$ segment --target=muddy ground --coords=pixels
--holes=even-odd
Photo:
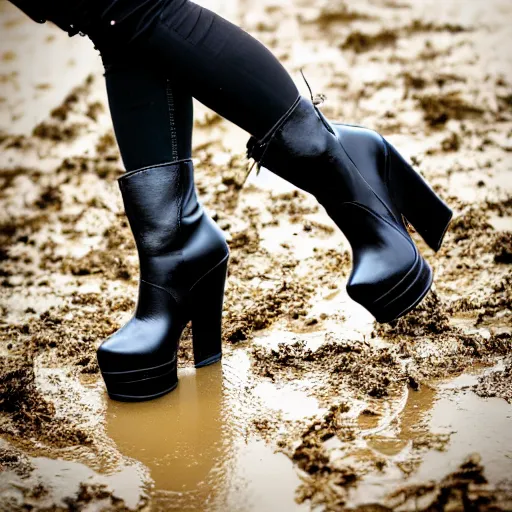
[[[345,294],[344,284],[351,267],[347,243],[314,200],[264,171],[246,177],[245,134],[197,104],[194,151],[198,192],[229,240],[231,257],[225,307],[223,364],[196,372],[192,369],[188,331],[182,340],[179,390],[157,401],[138,405],[109,402],[106,397],[95,358],[96,346],[131,316],[137,293],[137,259],[115,179],[124,172],[110,125],[99,58],[84,38],[69,39],[52,26],[34,26],[3,0],[0,4],[0,511],[153,510],[285,511],[302,510],[512,510],[512,360],[511,356],[512,244],[512,6],[508,0],[424,1],[400,0],[231,2],[204,2],[240,24],[271,47],[307,93],[298,73],[302,68],[315,93],[328,97],[321,108],[328,117],[377,129],[393,141],[452,207],[456,215],[440,252],[434,255],[418,237],[414,238],[436,273],[433,291],[415,311],[392,325],[380,326]]]

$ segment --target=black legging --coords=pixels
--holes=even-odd
[[[134,154],[141,145],[136,139],[142,138],[149,147],[160,153],[159,143],[164,137],[153,125],[158,118],[163,124],[164,107],[175,111],[175,129],[181,130],[181,123],[191,130],[190,109],[190,96],[194,97],[210,108],[259,139],[266,134],[287,111],[297,98],[298,92],[293,80],[275,57],[259,42],[241,29],[212,12],[187,0],[165,0],[159,14],[145,34],[126,46],[122,51],[111,52],[114,41],[109,36],[108,18],[101,20],[101,27],[95,27],[95,34],[91,36],[103,54],[108,55],[107,78],[111,108],[118,137],[132,139],[132,145],[126,143],[129,163],[142,162],[143,158]],[[120,120],[129,116],[122,106],[124,102],[145,119],[130,128]],[[186,154],[185,142],[178,140],[182,154]],[[144,113],[137,105],[145,102],[149,107]],[[120,61],[125,72],[114,72]]]
[[[191,157],[193,118],[192,96],[189,92],[163,73],[157,71],[140,60],[120,59],[110,63],[106,68],[105,76],[110,110],[116,137],[124,164],[127,171]]]

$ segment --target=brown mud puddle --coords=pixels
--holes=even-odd
[[[223,365],[217,365],[197,371],[182,370],[177,391],[162,399],[142,404],[109,403],[107,411],[107,433],[113,439],[121,453],[140,461],[149,468],[153,485],[151,490],[153,510],[219,510],[254,511],[278,508],[284,510],[290,509],[294,502],[294,492],[300,482],[289,460],[283,454],[274,454],[273,450],[262,441],[245,435],[245,424],[249,405],[243,397],[243,381],[229,383],[234,377],[229,360]]]
[[[229,358],[224,364],[196,372],[192,370],[182,371],[178,392],[157,401],[139,405],[110,402],[107,411],[107,432],[122,453],[141,462],[148,467],[154,484],[150,491],[154,510],[302,510],[302,506],[294,502],[295,491],[300,481],[289,460],[252,436],[244,436],[244,408],[249,406],[240,395],[242,380],[234,382]],[[346,508],[386,502],[392,489],[406,488],[435,479],[439,480],[456,471],[461,464],[472,455],[488,469],[484,474],[490,484],[499,487],[512,486],[512,406],[499,399],[482,399],[468,389],[478,381],[478,375],[463,375],[454,380],[408,392],[404,398],[391,405],[388,413],[377,418],[363,413],[358,417],[359,441],[349,450],[342,449],[344,458],[353,459],[373,457],[384,462],[384,469],[365,476],[349,494]],[[288,418],[304,418],[315,413],[315,407],[300,393],[269,386],[258,390],[257,395],[261,403],[285,412]],[[420,457],[416,451],[421,444],[425,445]],[[410,474],[403,474],[406,465],[410,463]],[[132,486],[140,485],[135,477]],[[336,443],[329,450],[337,451]]]
[[[350,496],[350,503],[379,503],[389,501],[389,489],[398,489],[440,479],[456,471],[463,461],[473,456],[486,468],[485,475],[488,482],[498,487],[509,488],[512,483],[512,407],[503,400],[479,398],[470,388],[478,383],[478,375],[465,374],[451,381],[437,384],[432,387],[423,386],[417,391],[409,390],[404,406],[394,421],[371,425],[373,417],[359,416],[359,423],[368,448],[383,457],[389,463],[379,474],[369,475],[363,478]],[[420,458],[412,452],[423,444],[425,448]]]
[[[126,510],[141,510],[148,501],[154,511],[219,511],[306,510],[310,508],[295,501],[295,492],[301,481],[301,472],[297,473],[290,460],[260,439],[247,433],[246,426],[256,407],[270,407],[285,414],[286,419],[305,420],[326,411],[300,391],[259,385],[256,394],[258,405],[249,402],[244,389],[249,383],[248,365],[234,355],[220,364],[200,370],[186,369],[180,371],[180,383],[176,392],[155,401],[137,404],[108,401],[106,413],[106,430],[119,452],[125,456],[125,462],[97,473],[82,463],[31,456],[26,462],[32,466],[31,479],[39,482],[52,503],[66,507],[70,496],[105,488],[103,499],[95,500],[96,505],[112,506],[110,499],[121,500]],[[347,446],[335,438],[326,441],[327,450],[334,459],[347,461],[355,468],[368,466],[368,460],[379,461],[378,467],[360,479],[357,486],[350,488],[345,505],[346,509],[366,507],[379,503],[390,507],[411,505],[415,499],[425,503],[434,502],[439,492],[438,482],[456,473],[466,460],[480,476],[471,483],[482,497],[489,487],[505,495],[512,484],[512,406],[497,398],[479,398],[471,389],[482,374],[490,374],[502,368],[497,368],[463,375],[453,380],[407,391],[402,398],[383,404],[380,413],[360,407],[356,422],[359,430]],[[15,500],[26,485],[23,479],[5,478],[0,475],[0,491]],[[41,507],[45,500],[33,500]],[[480,475],[482,466],[488,469]]]

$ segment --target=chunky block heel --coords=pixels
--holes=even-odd
[[[193,342],[194,360],[196,368],[207,366],[220,360],[222,356],[221,339],[222,315],[224,292],[228,262],[228,256],[193,286],[190,294],[190,305],[191,309]]]
[[[453,212],[445,203],[431,188],[421,176],[404,159],[396,149],[386,141],[388,153],[387,181],[390,192],[397,207],[404,217],[416,230],[428,245],[436,252],[440,249],[445,234],[452,218]]]

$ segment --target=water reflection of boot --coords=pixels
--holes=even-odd
[[[231,441],[228,428],[224,428],[223,405],[224,397],[221,365],[217,364],[197,371],[190,369],[180,371],[180,383],[176,391],[158,400],[134,404],[109,401],[107,415],[109,436],[114,440],[122,453],[140,461],[150,469],[154,485],[154,496],[153,503],[162,505],[162,510],[169,510],[164,506],[172,502],[173,509],[181,503],[189,510],[205,510],[204,505],[216,497],[224,482],[223,462],[230,459]]]

